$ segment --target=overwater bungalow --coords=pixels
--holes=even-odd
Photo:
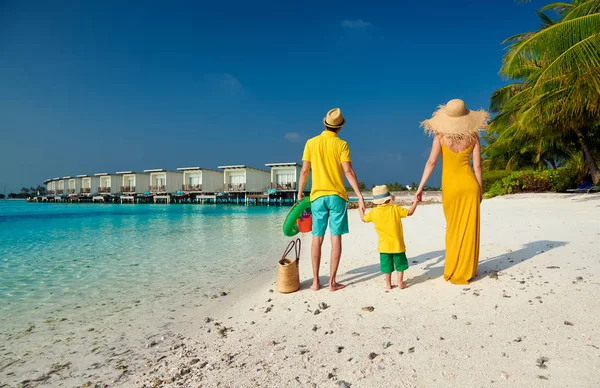
[[[296,191],[300,179],[301,165],[292,161],[291,163],[270,163],[265,165],[271,169],[270,182],[270,189],[283,192]],[[311,185],[311,178],[310,174],[303,190],[310,193]]]
[[[73,177],[65,177],[66,180],[67,178],[67,193],[69,197],[75,197],[79,195],[81,187],[81,178]]]
[[[175,193],[180,190],[183,184],[183,173],[181,172],[170,171],[162,169],[152,169],[143,171],[150,174],[150,182],[148,191],[152,194],[163,194],[163,195]]]
[[[224,170],[223,179],[224,177],[224,186],[223,191],[228,192],[236,192],[259,193],[266,192],[270,183],[270,173],[267,171],[244,165],[228,165],[224,166],[220,166],[217,168]]]
[[[46,186],[46,192],[48,196],[52,196],[55,195],[56,191],[56,181],[53,179],[49,179],[43,182]]]
[[[283,163],[270,163],[265,165],[271,169],[270,178],[270,184],[268,192],[269,197],[269,201],[274,200],[281,203],[288,202],[296,202],[298,184],[300,180],[301,165],[294,162],[285,162]],[[311,186],[311,179],[310,174],[303,190],[306,193],[310,192]]]
[[[80,196],[90,196],[95,195],[98,191],[98,186],[99,178],[94,176],[86,175],[77,175],[77,179],[81,179]]]
[[[64,178],[56,178],[55,177],[56,181],[55,195],[60,196],[64,195],[66,191],[66,182]]]
[[[94,175],[99,179],[97,193],[104,196],[111,195],[115,195],[119,193],[120,189],[120,185],[121,177],[119,176],[106,173],[98,173]]]
[[[120,184],[120,188],[119,193],[123,195],[131,196],[144,193],[150,185],[150,174],[146,173],[137,172],[129,171],[121,171],[115,173],[121,177]]]
[[[182,168],[176,168],[183,173],[183,184],[180,190],[187,194],[202,193],[213,194],[221,190],[223,186],[224,173],[221,171],[197,167],[186,167]]]

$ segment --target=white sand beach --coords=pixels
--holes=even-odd
[[[554,387],[594,387],[600,385],[600,277],[600,195],[543,195],[506,196],[482,202],[480,267],[478,278],[466,287],[443,282],[444,220],[441,205],[419,206],[414,217],[405,220],[404,227],[410,267],[405,276],[409,289],[385,292],[376,250],[377,240],[372,224],[362,224],[355,209],[350,212],[350,235],[345,238],[338,280],[348,286],[335,294],[325,289],[311,292],[310,235],[302,236],[301,291],[286,295],[274,292],[278,257],[273,257],[273,270],[244,283],[231,286],[228,294],[214,299],[198,296],[197,305],[187,303],[190,296],[182,295],[182,307],[174,303],[170,317],[144,316],[130,323],[131,330],[101,346],[113,347],[95,358],[93,348],[61,369],[63,360],[48,357],[27,368],[32,380],[21,386],[48,386],[201,387]],[[325,244],[322,265],[322,284],[327,282],[329,270],[329,243]],[[7,367],[0,379],[8,386],[15,386],[25,366],[6,377]]]

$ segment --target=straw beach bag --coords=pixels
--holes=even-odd
[[[300,239],[299,238],[289,243],[281,258],[278,262],[278,274],[276,284],[277,291],[281,293],[290,293],[296,291],[300,288],[299,273],[299,264],[301,245]],[[292,252],[293,249],[296,258],[290,259],[286,256]]]

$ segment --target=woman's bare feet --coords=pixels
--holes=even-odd
[[[402,282],[398,285],[399,290],[400,289],[404,289],[408,287],[408,285],[406,283]]]
[[[345,286],[345,285],[335,282],[329,284],[329,290],[332,292],[340,290],[346,287]]]
[[[385,288],[386,290],[390,290],[392,289],[392,285],[390,283],[386,283]]]
[[[318,281],[317,282],[313,281],[312,286],[311,284],[310,289],[311,289],[315,291],[321,290],[320,289],[321,287]]]

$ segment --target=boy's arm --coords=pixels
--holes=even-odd
[[[362,221],[362,222],[366,222],[365,219],[365,214],[363,209],[361,208],[363,207],[359,207],[359,214]]]
[[[414,213],[417,207],[418,203],[418,201],[414,201],[408,211],[408,216],[412,216]]]

